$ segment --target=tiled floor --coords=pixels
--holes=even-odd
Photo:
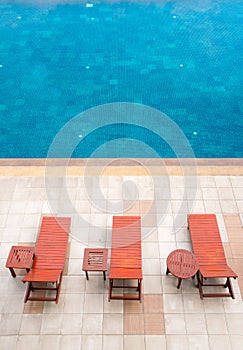
[[[170,350],[205,349],[215,350],[219,349],[234,350],[242,349],[243,339],[243,230],[242,226],[243,210],[243,179],[241,171],[236,175],[223,167],[217,176],[212,175],[210,168],[205,175],[198,176],[196,181],[185,182],[185,178],[181,176],[160,176],[156,173],[151,176],[134,170],[133,174],[118,167],[112,174],[110,169],[101,176],[83,176],[72,169],[64,179],[60,177],[52,177],[51,182],[42,175],[42,168],[30,169],[13,166],[10,177],[3,170],[0,182],[0,349],[70,349],[95,350],[166,349]],[[190,238],[187,230],[186,215],[191,212],[198,213],[216,213],[229,264],[239,275],[238,280],[233,282],[236,299],[218,298],[200,300],[198,292],[193,280],[183,280],[181,290],[176,288],[177,282],[174,276],[166,275],[166,257],[173,249],[180,248],[191,249]],[[59,304],[48,302],[33,302],[23,303],[26,286],[20,281],[25,272],[20,270],[14,280],[5,266],[7,256],[12,245],[21,244],[34,244],[42,214],[61,215],[72,217],[72,224],[64,277]],[[142,215],[143,278],[143,303],[132,301],[107,301],[108,281],[104,282],[102,273],[90,273],[90,281],[86,280],[82,268],[83,251],[86,245],[110,248],[112,215]],[[179,174],[173,169],[167,173]]]

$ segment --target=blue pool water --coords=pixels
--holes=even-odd
[[[210,0],[206,1],[182,1],[126,2],[82,3],[78,1],[39,1],[18,0],[14,1],[2,1],[0,5],[0,129],[0,158],[19,157],[45,157],[55,136],[62,127],[76,115],[90,108],[108,103],[121,102],[133,102],[146,105],[159,110],[175,121],[190,143],[196,157],[243,157],[242,131],[243,127],[243,1]],[[115,124],[96,130],[84,139],[72,153],[72,157],[89,157],[94,149],[111,140],[128,138],[136,140],[122,148],[122,140],[114,144],[113,148],[99,152],[99,157],[152,157],[151,148],[155,148],[158,157],[175,157],[176,155],[170,147],[147,129],[126,124]],[[140,150],[138,139],[151,146]],[[57,157],[64,156],[61,150]]]

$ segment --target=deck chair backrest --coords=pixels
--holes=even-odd
[[[199,264],[211,264],[212,260],[216,260],[220,259],[222,262],[226,262],[224,250],[215,214],[193,214],[188,216],[189,229],[191,237],[193,249],[194,252],[197,256]]]
[[[68,239],[68,235],[70,228],[70,218],[66,218],[50,217],[44,216],[41,224],[37,242],[36,244],[35,257],[34,261],[33,268],[44,269],[63,269],[65,261],[66,250],[67,246]]]

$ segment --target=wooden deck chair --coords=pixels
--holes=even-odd
[[[232,269],[228,266],[225,255],[217,222],[216,215],[214,214],[190,214],[188,217],[188,226],[191,238],[194,253],[197,257],[199,265],[198,282],[199,291],[201,299],[204,297],[231,297],[234,299],[233,289],[231,283],[230,278],[236,278],[238,277]],[[222,286],[229,289],[229,293],[203,293],[203,286]],[[226,278],[226,283],[206,283],[203,281],[209,278]]]
[[[142,264],[141,241],[141,218],[138,216],[114,216],[113,219],[112,238],[109,283],[109,287],[108,302],[111,299],[126,299],[142,301]],[[113,289],[115,288],[135,289],[137,293],[136,295],[113,295]],[[115,285],[114,280],[137,280],[137,286],[129,286]]]
[[[28,282],[28,285],[24,301],[25,303],[29,300],[45,300],[58,302],[62,280],[62,276],[65,263],[66,250],[68,241],[68,236],[70,228],[71,219],[64,217],[52,217],[44,216],[41,225],[36,245],[34,261],[31,269],[23,279],[23,283]],[[36,290],[55,291],[55,297],[41,296],[31,296],[29,295]],[[50,282],[54,283],[56,287],[39,286]]]

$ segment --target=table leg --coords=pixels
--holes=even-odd
[[[142,280],[140,280],[139,287],[139,298],[141,304],[142,301]]]
[[[14,277],[15,279],[16,275],[16,274],[13,268],[9,268],[10,271],[13,278]]]
[[[182,278],[178,278],[178,283],[177,287],[179,290],[182,280]]]
[[[170,272],[168,268],[167,266],[166,274],[167,276]]]

